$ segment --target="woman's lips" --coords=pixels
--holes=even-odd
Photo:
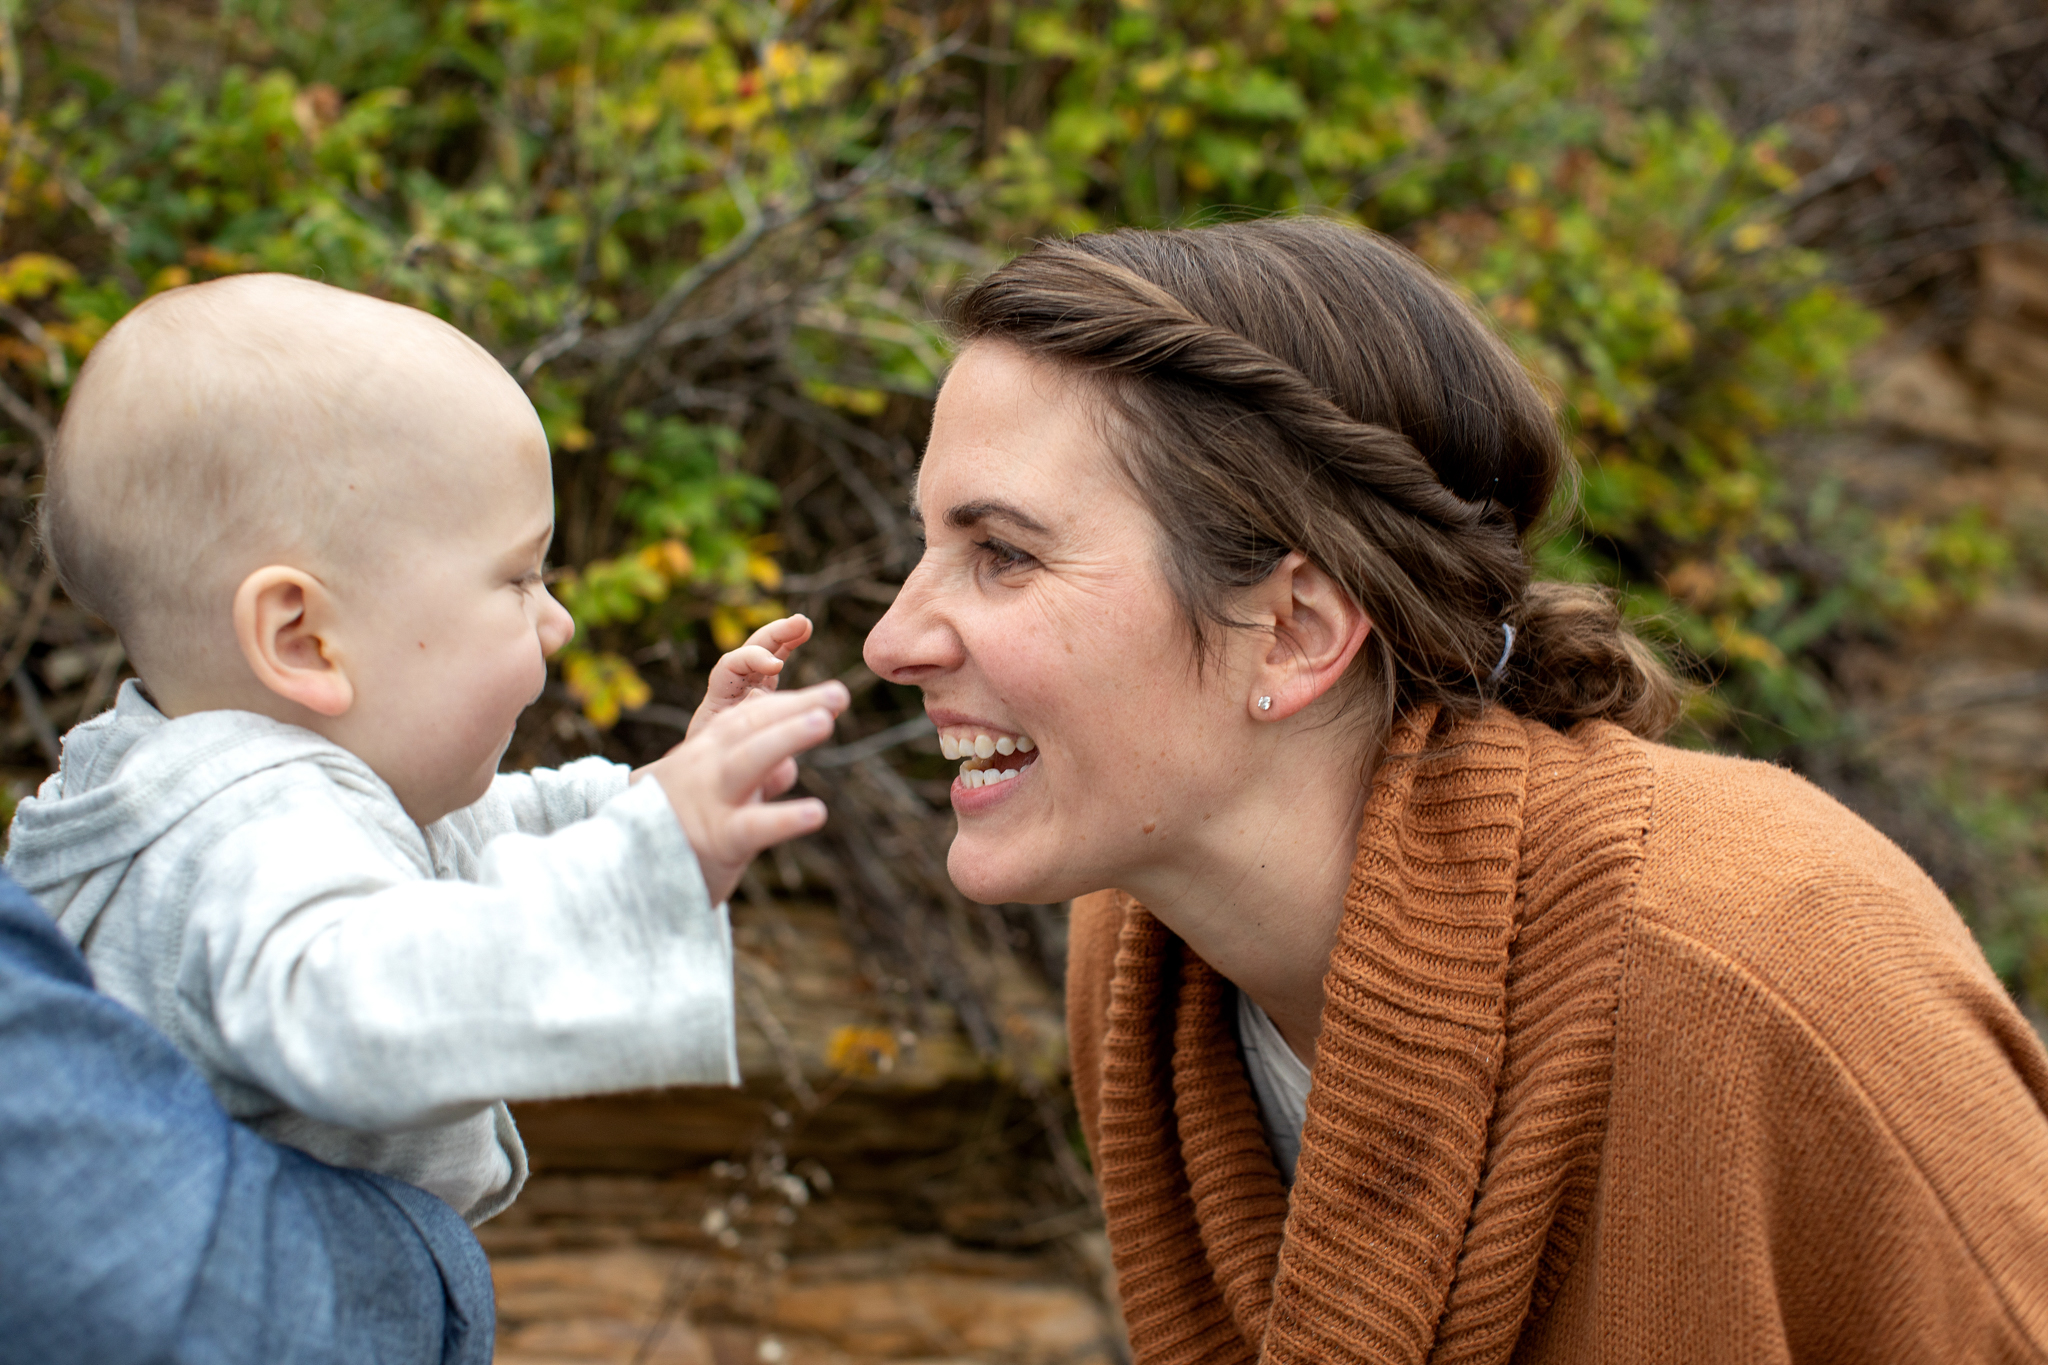
[[[1017,780],[1023,771],[1037,761],[1035,752],[1014,752],[1008,755],[974,756],[962,762],[957,780],[959,784],[974,789]]]
[[[964,815],[983,812],[1007,799],[1030,780],[1030,771],[1035,768],[1037,754],[1019,754],[984,759],[970,759],[962,764],[962,768],[951,787],[949,795],[956,811]]]
[[[955,809],[964,812],[982,810],[1007,797],[1041,756],[1038,744],[1030,735],[987,718],[957,711],[928,707],[926,711],[938,730],[941,752],[947,759],[960,761],[960,770],[950,789]]]

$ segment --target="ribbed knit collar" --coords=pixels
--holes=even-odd
[[[1126,903],[1103,1049],[1098,1169],[1126,1317],[1140,1364],[1504,1359],[1543,1279],[1544,1256],[1582,1208],[1604,1113],[1619,925],[1633,890],[1650,789],[1640,744],[1610,725],[1581,726],[1570,740],[1499,710],[1435,735],[1433,709],[1397,725],[1365,811],[1342,922],[1325,983],[1326,1000],[1292,1205],[1274,1165],[1229,1020],[1227,982],[1135,903]],[[1564,950],[1583,980],[1523,986],[1510,966],[1535,910],[1537,936]],[[1566,1062],[1510,1059],[1509,1035],[1537,1015],[1578,1039]],[[1555,1130],[1540,1140],[1502,1142],[1497,1128],[1535,1106]],[[1504,1062],[1535,1077],[1524,1104],[1501,1105]],[[1567,1103],[1543,1083],[1545,1069],[1575,1077]],[[1586,877],[1556,877],[1562,860],[1576,860]],[[1531,875],[1546,887],[1537,906],[1526,905]],[[1554,798],[1533,807],[1532,784]]]

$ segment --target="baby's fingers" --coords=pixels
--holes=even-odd
[[[723,737],[724,742],[733,742],[743,736],[812,709],[822,709],[835,716],[844,711],[850,703],[850,695],[844,685],[835,680],[794,691],[763,694],[744,706],[721,713],[707,726],[708,733]]]
[[[795,785],[798,775],[797,762],[792,758],[784,760],[770,772],[761,789],[761,796],[765,799],[772,799],[783,795]]]
[[[761,727],[739,738],[718,737],[728,745],[717,768],[721,796],[735,803],[768,786],[770,777],[781,764],[828,738],[834,725],[830,711],[814,706],[798,714]]]
[[[786,660],[790,652],[805,642],[812,634],[812,625],[806,616],[797,614],[770,622],[750,636],[745,647],[759,647],[768,651],[779,660]]]
[[[768,648],[750,642],[720,659],[711,679],[711,687],[722,699],[738,700],[752,687],[773,688],[775,680],[785,667],[785,661]]]
[[[748,805],[733,811],[728,828],[731,840],[747,858],[777,843],[815,831],[825,824],[827,813],[825,803],[816,797],[796,800]]]

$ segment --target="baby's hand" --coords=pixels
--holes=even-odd
[[[693,717],[686,736],[694,736],[709,719],[728,710],[755,694],[774,691],[788,656],[811,636],[812,624],[801,614],[775,620],[757,630],[742,646],[722,656],[711,671],[705,696]]]
[[[748,862],[762,849],[822,827],[827,807],[817,798],[772,802],[796,782],[795,756],[831,735],[835,716],[847,709],[851,697],[844,685],[835,681],[789,693],[762,695],[753,704],[708,714],[701,709],[687,739],[635,776],[650,775],[658,781],[695,852],[713,903],[728,900]]]

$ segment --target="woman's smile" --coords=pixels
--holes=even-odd
[[[937,722],[940,726],[940,743],[943,757],[962,762],[951,793],[957,811],[984,811],[1000,799],[1038,758],[1036,742],[1028,735],[977,722]],[[962,801],[970,793],[989,790],[988,797]]]

